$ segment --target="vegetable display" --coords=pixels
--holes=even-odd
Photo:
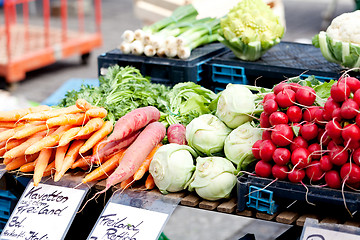
[[[236,57],[246,61],[256,61],[268,50],[275,45],[279,43],[284,33],[284,27],[280,22],[279,17],[275,15],[268,5],[262,0],[242,0],[234,7],[233,7],[225,17],[221,19],[220,42],[221,42],[232,50]]]
[[[330,25],[326,31],[322,31],[318,34],[313,37],[312,42],[315,47],[320,48],[322,54],[326,60],[339,64],[347,68],[353,68],[357,71],[359,71],[355,69],[360,67],[360,34],[359,30],[360,24],[360,10],[348,13],[344,13],[333,19]]]
[[[295,77],[275,85],[272,89],[236,84],[228,84],[225,89],[217,94],[193,82],[178,83],[173,88],[151,83],[132,67],[121,68],[116,66],[110,68],[99,87],[84,86],[78,91],[69,92],[58,107],[42,106],[10,111],[0,112],[0,152],[7,170],[31,173],[36,186],[45,176],[50,176],[57,182],[68,172],[80,170],[87,171],[81,183],[105,180],[105,189],[97,194],[105,192],[113,186],[125,189],[140,181],[148,190],[156,187],[164,194],[181,191],[193,191],[201,198],[212,201],[232,196],[239,175],[254,170],[257,176],[305,184],[315,184],[332,188],[358,189],[360,182],[360,80],[344,74],[338,81],[320,82],[314,77],[305,78]]]

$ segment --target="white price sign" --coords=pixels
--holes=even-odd
[[[326,224],[318,223],[316,219],[307,218],[305,222],[300,240],[340,240],[338,239],[345,240],[360,240],[360,233],[359,228],[354,227],[345,225],[337,224]]]
[[[18,202],[1,235],[1,239],[16,240],[25,239],[52,240],[63,239],[86,193],[87,192],[83,190],[51,185],[41,183],[37,186],[34,186],[32,182],[30,182]]]
[[[119,204],[111,202],[109,202],[97,222],[93,231],[88,239],[92,240],[109,239],[148,240],[157,239],[160,232],[167,219],[168,214]]]
[[[345,240],[360,240],[360,236],[349,233],[342,232],[325,229],[318,228],[314,227],[307,227],[304,231],[303,240],[340,240],[338,239]]]

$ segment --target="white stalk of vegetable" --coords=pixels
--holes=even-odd
[[[177,42],[176,44],[177,38],[174,36],[171,35],[169,36],[165,39],[165,44],[166,48],[177,48]]]
[[[120,49],[122,53],[127,54],[131,53],[131,43],[123,41],[119,47],[119,49]]]
[[[152,45],[148,45],[144,47],[144,53],[146,56],[151,57],[155,55],[156,54],[156,50]]]
[[[165,48],[163,47],[161,47],[157,49],[156,53],[159,57],[163,57],[166,56],[165,53]]]
[[[122,35],[123,42],[124,41],[128,43],[132,43],[130,42],[134,41],[135,37],[135,35],[133,31],[131,30],[125,30],[123,34]]]
[[[176,57],[177,55],[177,48],[167,47],[165,49],[165,55],[170,58]]]
[[[144,46],[142,42],[139,40],[135,40],[135,41],[131,43],[130,47],[131,51],[131,53],[135,55],[139,55],[143,54],[144,50]]]

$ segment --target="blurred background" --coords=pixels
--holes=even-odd
[[[98,77],[97,57],[101,54],[116,48],[120,43],[121,34],[127,29],[134,30],[170,14],[174,6],[192,2],[187,0],[158,0],[102,0],[101,5],[101,24],[97,27],[95,6],[97,0],[84,0],[82,7],[83,22],[79,23],[76,1],[68,1],[68,19],[67,23],[68,28],[81,29],[93,33],[100,30],[101,34],[101,42],[95,36],[91,46],[86,46],[91,50],[90,55],[82,54],[80,48],[76,43],[79,39],[74,40],[72,49],[73,53],[66,57],[62,56],[55,56],[52,63],[44,67],[26,72],[24,78],[20,81],[8,82],[5,78],[0,76],[0,107],[6,107],[26,104],[31,101],[40,103],[50,96],[69,79],[74,78],[93,79]],[[258,240],[274,239],[289,227],[285,225],[232,215],[179,206],[175,211],[164,228],[164,232],[171,240],[182,239],[238,239],[248,233],[255,233]],[[355,10],[359,2],[352,0],[277,0],[273,1],[267,1],[286,24],[286,32],[282,41],[297,42],[310,44],[312,37],[321,30],[325,30],[333,18],[343,13]],[[192,1],[201,14],[221,17],[233,5],[238,1],[231,0],[213,1],[207,0]],[[4,26],[6,22],[2,0],[0,0],[0,50],[0,67],[7,60],[6,35]],[[29,24],[43,25],[43,2],[39,0],[29,3]],[[62,22],[60,11],[60,1],[49,1],[50,7],[49,14],[51,26],[61,26]],[[34,35],[30,37],[34,45],[29,45],[28,39],[21,36],[11,39],[13,49],[21,49],[25,46],[31,49],[39,44],[39,39]],[[22,21],[22,8],[16,8],[15,12],[18,17],[17,21]],[[86,41],[80,46],[91,44]],[[92,39],[89,34],[86,39]]]

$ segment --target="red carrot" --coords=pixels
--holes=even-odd
[[[164,137],[166,133],[166,128],[162,123],[158,122],[154,122],[147,125],[132,144],[130,145],[125,153],[123,158],[119,165],[113,173],[107,178],[106,183],[106,190],[112,186],[118,183],[126,180],[133,175],[155,146],[161,142]]]
[[[132,133],[126,137],[124,139],[111,142],[107,142],[107,140],[104,141],[105,146],[104,147],[100,146],[102,145],[102,143],[97,146],[102,147],[99,151],[91,157],[90,162],[94,163],[95,162],[113,154],[128,146],[133,143],[136,138],[137,138],[141,131],[139,130],[137,131]]]
[[[150,123],[159,120],[160,116],[160,111],[156,107],[150,106],[138,108],[128,113],[119,119],[116,123],[114,127],[113,133],[109,136],[107,141],[110,142],[123,139],[124,138],[133,132],[143,128]]]
[[[167,130],[167,135],[169,143],[176,143],[180,145],[185,145],[187,144],[186,137],[186,129],[184,125],[180,124],[173,124],[169,126]]]

